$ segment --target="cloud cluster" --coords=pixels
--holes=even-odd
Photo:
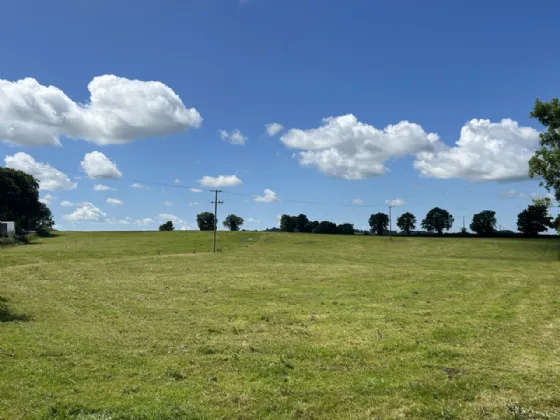
[[[5,163],[6,167],[23,171],[33,176],[38,180],[41,190],[51,191],[62,190],[70,190],[77,187],[77,183],[71,181],[69,177],[65,174],[45,163],[36,162],[34,158],[27,154],[22,152],[19,152],[11,156],[9,155],[5,157]]]
[[[270,137],[272,137],[276,135],[285,128],[282,125],[278,123],[270,123],[265,125],[267,133]]]
[[[159,221],[162,223],[169,221],[172,221],[174,225],[176,225],[178,230],[189,230],[191,229],[188,223],[188,222],[173,214],[161,213],[163,214],[159,214]]]
[[[205,176],[197,181],[203,186],[209,188],[231,187],[241,185],[242,181],[235,175],[221,175],[217,177]],[[195,192],[199,192],[192,189],[190,190]]]
[[[279,200],[275,192],[269,189],[265,189],[264,191],[264,195],[261,196],[257,195],[253,198],[255,202],[266,203],[275,202]]]
[[[144,226],[149,225],[154,223],[154,220],[150,218],[146,218],[136,219],[129,217],[124,217],[126,218],[117,221],[118,224],[129,225],[133,225]]]
[[[79,207],[73,213],[63,216],[64,220],[75,222],[103,222],[107,221],[107,214],[105,213],[90,202],[84,202],[79,204]]]
[[[414,163],[414,167],[424,176],[441,179],[457,178],[477,182],[496,181],[500,182],[524,180],[528,178],[528,161],[532,156],[538,144],[538,131],[529,127],[520,127],[518,123],[510,119],[504,119],[497,123],[493,123],[489,120],[473,119],[462,127],[460,137],[455,147],[448,147],[441,143],[437,150],[420,153]]]
[[[81,163],[81,167],[86,173],[90,179],[119,179],[122,175],[122,174],[114,162],[110,161],[104,154],[98,151],[93,151],[85,155],[84,159]]]
[[[351,180],[361,180],[369,177],[383,175],[387,170],[384,163],[389,159],[434,150],[439,143],[439,137],[435,134],[426,132],[418,124],[402,121],[395,125],[390,125],[381,130],[369,125],[358,121],[354,115],[350,114],[342,116],[325,118],[321,127],[307,130],[291,129],[279,139],[289,148],[302,150],[296,155],[301,165],[314,167],[326,175]]]
[[[230,144],[237,145],[243,145],[246,143],[247,137],[242,134],[239,129],[235,129],[235,130],[230,133],[229,133],[225,130],[220,130],[219,132],[221,139],[230,143]]]
[[[388,206],[395,207],[400,207],[406,204],[407,203],[403,200],[399,198],[395,198],[397,199],[390,200],[386,200],[385,202]]]
[[[0,80],[0,141],[25,146],[49,145],[54,146],[60,145],[60,136],[85,140],[101,145],[126,143],[145,138],[164,136],[181,132],[191,127],[198,128],[203,123],[200,114],[193,108],[188,109],[174,91],[161,82],[132,80],[112,75],[96,76],[88,85],[90,100],[85,104],[74,102],[60,89],[54,86],[44,86],[32,77],[16,81]]]

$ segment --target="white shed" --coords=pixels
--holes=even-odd
[[[0,236],[11,236],[15,235],[15,222],[11,221],[3,221],[1,222],[0,223]]]

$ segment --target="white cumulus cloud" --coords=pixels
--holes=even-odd
[[[65,220],[69,221],[78,222],[101,222],[106,221],[106,213],[105,213],[90,202],[83,202],[85,203],[80,203],[80,207],[76,209],[73,213],[63,216]]]
[[[139,189],[146,188],[143,184],[135,183],[130,186],[133,188]]]
[[[242,134],[237,128],[229,134],[226,130],[219,130],[219,132],[221,139],[230,143],[234,145],[244,145],[247,139],[247,137]]]
[[[129,217],[124,217],[126,218],[117,221],[117,223],[125,225],[133,225],[144,226],[149,225],[154,223],[154,220],[150,218],[145,218],[137,219]]]
[[[51,204],[51,200],[56,197],[54,197],[50,194],[46,194],[45,196],[39,199],[40,202],[46,205],[50,205]]]
[[[109,179],[116,179],[121,178],[122,174],[114,162],[110,161],[104,154],[98,151],[95,151],[85,154],[84,159],[80,164],[90,179],[96,179],[100,178]]]
[[[247,220],[248,223],[251,223],[260,224],[260,220],[252,218],[253,217],[249,217]]]
[[[203,192],[203,190],[196,188],[190,188],[190,191],[195,193],[199,193]]]
[[[501,182],[522,180],[528,178],[528,162],[538,145],[538,131],[529,127],[521,127],[517,122],[510,119],[504,119],[497,123],[482,119],[473,119],[462,127],[459,139],[454,147],[449,147],[441,144],[439,149],[418,154],[414,166],[423,176],[442,179],[458,178],[476,182],[483,182],[496,181]]]
[[[289,148],[303,150],[294,155],[299,161],[300,165],[314,167],[324,174],[349,180],[360,180],[375,176],[383,175],[387,170],[385,163],[388,159],[405,156],[435,149],[439,142],[439,137],[433,133],[426,133],[420,125],[406,121],[402,121],[394,125],[390,125],[381,130],[373,126],[358,121],[354,115],[350,114],[344,116],[324,118],[322,126],[310,130],[291,129],[279,139]]]
[[[363,205],[364,203],[365,202],[361,199],[357,198],[352,200],[352,204],[357,205]]]
[[[203,123],[200,114],[193,108],[188,109],[174,91],[161,82],[132,80],[112,75],[102,75],[94,78],[88,85],[90,95],[89,102],[84,103],[72,101],[61,89],[54,86],[44,86],[32,77],[16,81],[0,80],[0,141],[26,146],[49,145],[60,145],[60,136],[89,141],[98,144],[122,144],[145,138],[164,136],[181,132],[191,127],[198,128]]]
[[[101,184],[95,184],[93,188],[94,191],[100,191],[117,190],[114,188],[112,188],[108,186]]]
[[[235,175],[221,175],[217,177],[205,176],[197,181],[203,186],[209,188],[231,187],[240,185],[243,182]]]
[[[285,128],[280,124],[278,123],[270,123],[265,125],[267,133],[271,138],[277,134]]]
[[[385,202],[386,204],[392,207],[399,207],[405,205],[406,203],[405,201],[399,198],[395,198],[397,199],[387,200]]]
[[[19,152],[11,156],[9,155],[5,157],[5,163],[6,167],[23,171],[33,176],[38,180],[41,190],[48,190],[52,191],[61,190],[69,190],[77,187],[77,183],[71,181],[67,175],[45,163],[36,162],[34,158],[27,154],[22,152]]]
[[[67,200],[63,200],[60,204],[60,206],[65,207],[73,207],[77,205],[76,203],[73,203]]]
[[[116,205],[122,205],[123,203],[123,201],[115,198],[107,198],[106,201],[107,204]]]
[[[279,200],[275,192],[269,189],[265,189],[263,195],[261,196],[257,195],[253,198],[255,202],[267,203],[274,202]]]

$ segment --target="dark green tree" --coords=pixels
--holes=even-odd
[[[296,228],[296,218],[285,214],[281,216],[280,225],[280,227],[281,231],[286,232],[294,232]]]
[[[339,233],[337,225],[335,223],[328,221],[321,221],[316,228],[315,228],[313,233],[324,234],[337,234]]]
[[[202,212],[197,215],[197,224],[200,230],[203,231],[213,231],[215,227],[215,218],[213,213],[209,212]]]
[[[437,232],[438,236],[443,234],[443,230],[447,230],[451,229],[454,219],[452,215],[446,210],[438,207],[435,207],[428,212],[425,219],[423,219],[421,224],[422,228],[430,232]]]
[[[371,228],[372,232],[374,232],[378,235],[382,235],[387,230],[389,223],[389,216],[384,213],[378,213],[376,214],[372,214],[369,219],[369,225]]]
[[[397,225],[401,230],[402,231],[407,233],[407,235],[410,235],[413,230],[415,229],[416,225],[416,220],[415,216],[411,213],[407,212],[398,217],[397,221]]]
[[[223,226],[227,228],[231,231],[239,231],[239,228],[243,225],[244,221],[245,220],[241,217],[234,214],[229,214],[231,215],[228,215],[223,223]]]
[[[33,176],[21,171],[8,168],[0,168],[0,220],[14,221],[18,230],[37,230],[43,228],[51,228],[54,224],[51,213],[47,206],[39,201],[39,185],[37,181]]]
[[[517,223],[518,230],[528,236],[535,236],[542,232],[546,231],[553,226],[552,222],[552,218],[548,213],[548,208],[546,205],[538,204],[533,204],[528,206],[528,208],[519,213]]]
[[[553,225],[553,226],[558,233],[559,235],[560,233],[560,215],[554,220]]]
[[[485,210],[474,215],[471,223],[469,227],[474,232],[481,236],[489,236],[493,235],[496,231],[496,226],[497,222],[496,215],[496,211]]]
[[[338,224],[337,229],[339,234],[348,235],[354,235],[355,233],[354,225],[349,223]]]
[[[175,229],[173,225],[172,221],[168,221],[163,224],[159,226],[159,231],[172,231]]]
[[[546,187],[548,191],[554,191],[556,200],[560,201],[560,102],[558,98],[554,98],[551,102],[543,102],[538,99],[536,101],[533,110],[530,114],[531,118],[536,118],[547,130],[539,134],[540,142],[540,147],[529,161],[529,175],[533,177],[537,176],[543,179],[539,184]]]
[[[296,224],[295,228],[298,232],[307,233],[311,232],[311,228],[309,220],[306,215],[302,214],[299,214],[296,218]]]

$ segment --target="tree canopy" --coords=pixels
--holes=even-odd
[[[281,216],[280,225],[280,229],[284,232],[294,232],[296,228],[297,224],[296,218],[295,217],[285,214]]]
[[[203,231],[213,231],[215,227],[215,217],[213,213],[209,212],[202,212],[197,215],[197,224],[200,230]]]
[[[421,224],[423,228],[429,232],[437,232],[438,235],[442,235],[444,230],[450,230],[455,219],[447,210],[436,207],[431,209],[423,220]]]
[[[7,221],[14,221],[18,230],[34,230],[53,227],[54,223],[50,209],[43,203],[39,201],[39,185],[37,181],[33,176],[21,171],[8,168],[0,168],[0,220]]]
[[[173,225],[172,221],[168,221],[163,224],[159,226],[159,231],[172,231],[175,229]]]
[[[535,236],[542,232],[546,231],[553,226],[552,222],[552,218],[548,213],[548,206],[541,204],[533,204],[526,207],[528,208],[519,213],[517,222],[518,230],[523,233],[529,236]]]
[[[384,213],[378,213],[376,214],[372,214],[369,219],[369,225],[372,231],[378,235],[382,235],[387,230],[389,223],[389,216]]]
[[[239,228],[243,225],[244,221],[245,220],[241,217],[234,214],[229,214],[226,218],[223,223],[223,226],[227,228],[231,231],[239,231]]]
[[[337,229],[339,234],[348,235],[354,235],[355,233],[354,225],[349,223],[338,224]]]
[[[415,229],[416,225],[416,220],[415,216],[411,213],[407,212],[398,217],[397,221],[397,225],[402,231],[407,233],[409,236],[414,229]]]
[[[558,98],[554,98],[551,102],[543,102],[538,99],[536,101],[533,110],[530,114],[531,118],[536,118],[542,125],[546,127],[546,131],[539,133],[540,147],[529,161],[529,175],[533,177],[537,176],[543,178],[539,185],[543,185],[550,191],[554,191],[556,199],[560,202],[560,102]]]
[[[489,210],[485,210],[474,215],[472,221],[470,225],[471,230],[479,235],[484,236],[490,236],[496,232],[496,223],[497,225],[496,212]]]

